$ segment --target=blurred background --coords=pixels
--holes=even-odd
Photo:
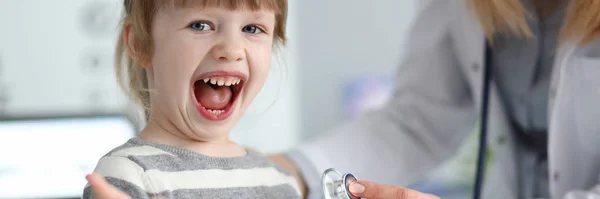
[[[1,0],[0,5],[0,97],[0,198],[79,198],[85,184],[84,175],[92,171],[98,159],[109,150],[131,138],[144,125],[136,108],[120,91],[114,78],[113,55],[122,4],[122,0]],[[373,1],[351,0],[290,0],[288,29],[290,42],[281,59],[275,60],[266,86],[232,133],[233,140],[266,153],[282,152],[323,133],[342,120],[350,120],[365,110],[376,108],[385,102],[391,93],[395,71],[407,49],[403,48],[407,31],[424,0],[383,0]],[[411,187],[439,194],[445,198],[463,198],[469,184],[474,154],[470,154],[469,144],[465,152],[431,175],[437,180],[417,182]]]

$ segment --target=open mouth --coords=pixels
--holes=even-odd
[[[223,76],[213,76],[201,78],[193,83],[193,88],[194,98],[197,103],[197,107],[202,115],[209,120],[222,120],[228,118],[233,111],[235,103],[243,87],[244,82],[244,78],[240,76],[229,76],[225,75]]]

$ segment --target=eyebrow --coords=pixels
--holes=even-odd
[[[261,12],[259,13],[254,13],[253,15],[253,19],[255,20],[259,20],[265,18],[267,18],[269,14],[268,14]],[[274,16],[273,19],[275,18]]]
[[[264,14],[262,13],[254,13],[253,16],[254,14],[254,19],[260,19],[264,17]]]

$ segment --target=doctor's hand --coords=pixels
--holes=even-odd
[[[100,199],[131,199],[131,197],[125,193],[119,190],[118,189],[107,182],[104,177],[96,173],[93,173],[87,176],[86,177],[86,178],[91,187],[94,197]],[[150,199],[165,199],[167,198],[161,197],[153,197]]]
[[[600,184],[597,185],[589,190],[577,190],[568,192],[565,196],[564,199],[600,199]]]
[[[350,183],[349,190],[355,197],[367,198],[365,199],[439,199],[439,197],[429,194],[423,193],[403,187],[379,184],[367,181],[362,181],[358,180],[360,181]]]

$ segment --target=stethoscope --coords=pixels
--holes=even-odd
[[[324,199],[360,199],[360,198],[352,196],[349,191],[349,185],[353,182],[358,180],[352,173],[347,173],[343,174],[337,170],[333,168],[329,168],[323,172],[322,177],[322,184],[321,182],[323,194]]]
[[[489,97],[490,83],[493,76],[491,67],[492,63],[491,56],[491,48],[490,44],[486,39],[485,52],[485,57],[484,70],[482,91],[481,112],[480,118],[481,118],[478,154],[476,173],[474,184],[473,193],[473,199],[481,199],[481,192],[483,185],[484,170],[485,166],[486,159],[487,137],[488,118],[489,102]]]
[[[491,50],[489,45],[486,41],[485,60],[482,93],[482,107],[480,115],[481,121],[477,164],[476,171],[476,177],[474,182],[473,195],[473,199],[480,199],[483,182],[486,154],[485,152],[487,147],[487,136],[489,96],[489,88],[492,77],[491,60]],[[361,199],[351,195],[348,189],[351,182],[357,181],[357,178],[353,174],[349,173],[342,174],[342,173],[333,168],[329,168],[322,173],[322,188],[324,199]]]

